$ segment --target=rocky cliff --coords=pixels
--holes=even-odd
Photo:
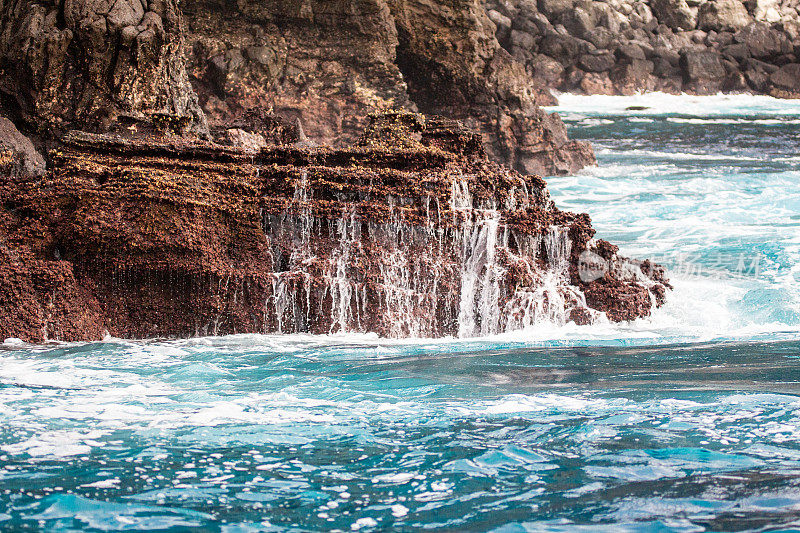
[[[489,15],[496,25],[499,43],[526,68],[528,73],[545,85],[563,91],[575,91],[593,94],[630,94],[646,91],[705,94],[721,92],[756,92],[786,98],[800,98],[800,3],[794,0],[586,0],[486,0]]]
[[[25,134],[45,139],[73,128],[104,132],[130,126],[155,114],[162,115],[176,132],[256,148],[268,143],[259,133],[230,127],[231,123],[247,124],[250,117],[274,114],[287,121],[311,142],[339,146],[350,144],[362,131],[366,115],[376,110],[397,109],[443,114],[461,119],[482,134],[491,157],[524,172],[544,175],[571,172],[595,161],[589,145],[569,140],[561,120],[540,110],[538,104],[552,102],[550,95],[498,44],[493,24],[478,0],[465,0],[443,3],[426,0],[322,0],[266,1],[188,0],[179,5],[178,0],[12,0],[0,6],[0,109]]]
[[[559,211],[549,198],[543,179],[495,164],[486,157],[480,137],[449,120],[395,113],[374,117],[357,146],[339,149],[275,145],[255,151],[153,133],[132,135],[69,132],[51,155],[51,168],[44,176],[12,175],[13,157],[0,157],[5,177],[0,185],[0,337],[19,337],[27,341],[97,339],[107,332],[120,337],[182,336],[250,332],[304,332],[371,331],[390,336],[480,335],[512,330],[539,323],[590,323],[600,319],[629,320],[646,315],[663,301],[667,284],[659,267],[618,257],[614,246],[594,239],[588,216]]]
[[[183,6],[187,24],[188,73],[211,123],[221,126],[247,108],[267,108],[300,124],[309,139],[319,143],[343,146],[359,136],[369,111],[399,108],[462,119],[469,127],[481,132],[491,157],[523,172],[547,175],[574,171],[594,161],[589,145],[569,141],[561,119],[541,111],[536,104],[552,103],[552,97],[497,43],[495,27],[478,0],[443,2],[427,0],[368,0],[240,1],[235,4],[213,0],[191,0]]]
[[[229,2],[160,0],[10,0],[0,6],[0,134],[0,336],[35,341],[96,339],[107,333],[127,338],[246,332],[301,332],[372,331],[391,336],[479,335],[517,329],[533,324],[635,319],[663,302],[668,285],[660,267],[619,257],[614,246],[594,239],[588,216],[561,212],[549,199],[544,181],[532,173],[570,172],[593,160],[589,146],[568,140],[563,123],[537,106],[551,98],[496,41],[495,26],[478,0],[362,0]],[[408,111],[447,114],[447,120]]]

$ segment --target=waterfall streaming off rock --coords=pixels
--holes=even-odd
[[[424,199],[425,224],[413,225],[403,220],[400,207],[414,201],[407,198],[386,198],[391,207],[389,221],[362,220],[355,203],[342,202],[341,214],[334,221],[312,215],[315,191],[310,187],[306,170],[297,181],[291,205],[282,213],[265,217],[262,224],[273,254],[272,295],[266,300],[264,325],[273,323],[279,333],[323,330],[331,333],[381,330],[393,337],[427,337],[448,330],[461,337],[483,336],[520,329],[534,324],[549,323],[558,326],[568,321],[573,308],[589,311],[581,291],[571,285],[568,270],[571,245],[568,227],[551,226],[544,235],[516,232],[509,228],[501,211],[485,198],[477,208],[467,180],[459,174],[451,180],[449,206],[453,225],[442,225],[439,200]],[[527,207],[529,195],[524,183],[519,196],[511,195],[518,208]],[[368,264],[378,264],[376,272],[363,268]]]
[[[63,138],[64,149],[54,155],[54,171],[42,182],[21,180],[0,189],[14,207],[6,218],[15,233],[7,239],[29,243],[14,256],[23,264],[0,272],[13,298],[28,295],[8,328],[26,339],[88,339],[107,334],[120,337],[159,337],[245,333],[327,333],[370,332],[393,338],[491,335],[536,325],[588,324],[604,313],[615,322],[646,316],[664,301],[666,279],[657,267],[643,274],[637,262],[616,257],[614,245],[595,240],[589,216],[562,211],[551,201],[544,180],[489,161],[478,136],[455,122],[389,112],[376,117],[357,146],[342,149],[273,145],[256,152],[202,143],[154,143],[153,139],[123,139],[110,135],[73,132]],[[603,261],[622,265],[588,281],[580,277],[580,254],[593,251]]]

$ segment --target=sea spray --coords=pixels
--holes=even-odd
[[[492,200],[474,198],[466,176],[454,174],[448,205],[452,224],[442,225],[440,202],[425,198],[425,223],[413,226],[404,220],[399,206],[408,204],[412,199],[387,197],[386,202],[391,208],[388,221],[361,220],[354,205],[344,202],[338,217],[332,220],[312,216],[313,192],[305,170],[296,181],[291,207],[282,213],[262,218],[264,231],[273,249],[272,293],[265,303],[265,324],[274,324],[274,330],[284,333],[301,332],[320,325],[321,317],[329,317],[324,326],[329,333],[374,331],[377,323],[390,337],[429,337],[448,329],[460,337],[484,336],[521,329],[536,324],[548,323],[558,327],[570,320],[570,313],[577,308],[595,318],[598,314],[589,310],[580,291],[571,285],[568,270],[571,247],[568,228],[552,225],[543,235],[524,233],[510,229]],[[515,197],[516,207],[525,208],[531,200],[524,180]],[[375,272],[363,269],[364,264],[377,264]]]

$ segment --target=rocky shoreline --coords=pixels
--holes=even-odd
[[[539,108],[553,98],[498,42],[495,25],[479,0],[458,0],[445,4],[428,0],[302,0],[287,2],[192,0],[77,0],[73,2],[18,0],[0,5],[0,302],[0,338],[15,337],[28,341],[99,339],[106,334],[129,338],[240,333],[369,331],[392,337],[494,334],[534,325],[637,319],[663,303],[669,285],[660,266],[619,257],[615,246],[594,239],[589,216],[559,211],[550,199],[541,175],[572,173],[595,160],[590,145],[569,139],[562,119]]]
[[[540,323],[590,323],[604,314],[612,320],[630,320],[646,315],[663,302],[668,285],[661,268],[616,256],[616,247],[594,239],[588,216],[562,212],[552,204],[542,178],[518,173],[488,160],[479,137],[448,120],[398,113],[376,116],[356,147],[337,149],[276,145],[255,152],[169,136],[127,136],[70,132],[51,156],[52,167],[43,177],[16,176],[7,165],[0,189],[0,257],[0,336],[30,341],[99,339],[105,334],[130,338],[240,333],[369,331],[392,337],[494,334]],[[601,260],[604,269],[589,277],[582,276],[587,257]]]
[[[639,92],[656,91],[671,93],[712,94],[720,92],[748,92],[784,98],[800,98],[800,3],[794,0],[614,0],[486,0],[488,14],[496,24],[498,41],[516,59],[525,66],[528,73],[547,87],[566,92],[631,95]]]

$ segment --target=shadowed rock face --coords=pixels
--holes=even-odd
[[[182,19],[177,0],[78,0],[50,1],[13,0],[0,4],[0,89],[13,119],[44,135],[69,128],[106,129],[121,113],[141,117],[152,112],[161,112],[185,118],[190,130],[202,134],[205,130],[205,120],[187,78],[184,66],[182,42]]]
[[[562,212],[552,204],[542,179],[510,170],[487,159],[479,138],[453,121],[403,114],[375,116],[356,147],[341,149],[271,146],[256,152],[167,136],[153,137],[70,133],[51,155],[52,167],[44,177],[16,176],[0,182],[0,336],[34,341],[96,339],[106,331],[120,338],[256,332],[299,332],[371,331],[390,336],[479,335],[516,329],[535,323],[593,322],[604,311],[612,321],[643,317],[662,302],[667,285],[660,268],[618,257],[614,246],[595,240],[588,216]]]
[[[483,135],[490,157],[524,172],[546,175],[572,172],[595,161],[589,144],[569,141],[562,120],[536,107],[554,101],[498,43],[491,20],[478,0],[439,2],[424,0],[312,0],[288,2],[243,0],[235,4],[210,0],[193,0],[183,6],[187,27],[188,71],[210,123],[222,125],[248,108],[263,107],[299,123],[310,140],[342,147],[359,136],[369,111],[398,108],[458,118]]]
[[[661,91],[672,93],[714,94],[718,92],[753,92],[791,98],[800,94],[795,74],[800,67],[800,2],[794,0],[564,0],[484,0],[489,17],[496,23],[498,41],[536,79],[547,86],[563,91],[574,91],[592,94],[633,94],[646,91]]]
[[[542,112],[536,104],[552,103],[552,97],[498,44],[493,26],[479,0],[461,0],[445,3],[422,0],[240,0],[187,0],[179,5],[178,0],[13,0],[0,5],[0,109],[22,129],[45,138],[72,128],[103,133],[156,114],[169,117],[181,133],[208,138],[207,118],[225,140],[258,146],[258,140],[223,131],[231,121],[260,110],[294,121],[313,143],[344,145],[354,141],[363,129],[367,115],[375,110],[398,109],[445,114],[463,120],[483,134],[491,157],[528,173],[555,174],[573,172],[595,161],[589,144],[570,141],[559,118]]]

